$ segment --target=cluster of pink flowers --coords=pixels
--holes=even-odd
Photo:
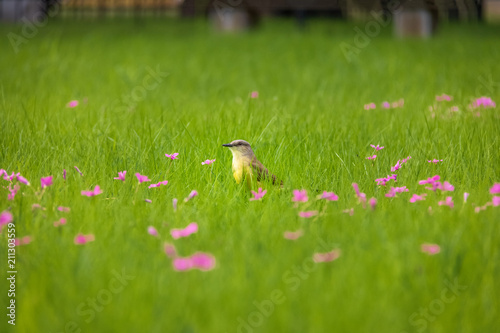
[[[377,185],[381,185],[384,186],[386,185],[388,181],[392,180],[396,181],[397,179],[397,175],[395,174],[391,174],[393,175],[387,175],[387,177],[383,178],[379,178],[374,180],[377,182]]]
[[[431,244],[425,243],[421,245],[421,251],[429,255],[434,255],[440,252],[440,246],[436,244]]]
[[[475,210],[476,213],[480,212],[481,210],[485,210],[488,206],[492,206],[497,207],[495,206],[500,206],[500,196],[494,195],[496,194],[500,194],[500,183],[496,183],[490,188],[490,192],[492,196],[492,200],[481,206],[476,207]]]
[[[384,146],[375,145],[371,144],[370,146],[376,150],[374,151],[378,151],[384,149]]]
[[[58,227],[66,224],[67,221],[66,218],[61,218],[53,223],[54,227]]]
[[[9,181],[16,180],[25,185],[30,185],[29,181],[25,178],[19,173],[14,173],[13,171],[11,175],[8,175],[8,173],[6,170],[2,169],[0,169],[0,176],[4,175],[3,176],[3,179]]]
[[[171,232],[171,236],[175,239],[177,239],[183,237],[187,237],[194,233],[196,233],[198,230],[198,224],[195,222],[193,222],[191,223],[183,229],[172,229]]]
[[[339,258],[341,254],[341,250],[339,249],[335,249],[331,251],[324,253],[315,253],[313,256],[313,261],[316,263],[326,262],[330,262],[335,260]]]
[[[423,201],[427,195],[427,194],[423,193],[425,194],[417,195],[418,194],[413,194],[412,198],[410,198],[409,202],[412,203],[414,203],[418,201]]]
[[[302,230],[298,230],[294,232],[290,231],[285,231],[284,234],[284,238],[287,239],[292,240],[296,240],[302,236],[303,236],[303,232]]]
[[[451,207],[449,208],[453,208],[454,206],[454,204],[451,196],[447,196],[446,198],[447,199],[443,201],[439,201],[438,204],[440,206],[445,205]]]
[[[387,101],[382,102],[381,107],[385,109],[396,108],[400,108],[404,106],[404,98],[403,100],[402,98],[397,101],[395,101],[391,103]],[[376,104],[372,102],[372,103],[365,104],[364,107],[365,110],[376,109]]]
[[[366,159],[371,160],[372,160],[376,159],[377,155],[373,155],[373,156],[366,157]]]
[[[95,236],[93,234],[89,234],[85,235],[80,233],[74,238],[74,243],[77,245],[82,245],[95,240]]]
[[[391,187],[391,188],[387,194],[384,195],[387,197],[395,197],[397,193],[409,192],[409,190],[405,187],[407,186],[402,186],[404,187]]]
[[[436,101],[450,101],[454,98],[453,97],[445,94],[443,94],[439,96],[436,96]]]
[[[474,100],[470,107],[475,109],[476,108],[481,108],[479,107],[486,108],[492,108],[496,107],[496,103],[489,97],[484,97],[484,96]]]
[[[426,189],[430,190],[435,191],[438,189],[444,192],[445,191],[454,191],[454,186],[449,183],[449,182],[445,181],[442,183],[438,180],[440,180],[440,176],[439,175],[435,175],[435,176],[428,178],[429,179],[419,181],[419,185],[425,185],[430,183],[431,187],[426,187]]]
[[[336,201],[340,198],[334,192],[330,192],[325,191],[317,198],[321,199],[324,199],[328,201]]]
[[[408,156],[408,157],[401,160],[398,160],[395,166],[393,167],[391,167],[391,172],[394,172],[400,169],[402,165],[406,163],[410,158],[411,160],[411,156]]]
[[[201,252],[197,252],[192,255],[188,257],[175,257],[172,262],[173,268],[177,271],[184,271],[193,269],[197,269],[203,271],[208,271],[213,269],[216,265],[216,260],[214,256],[210,254]]]
[[[209,165],[215,162],[217,160],[215,159],[212,160],[208,159],[200,163],[203,165]]]
[[[374,103],[368,103],[370,104],[365,104],[364,107],[365,110],[376,109],[376,104]]]
[[[96,185],[94,189],[95,190],[85,191],[81,191],[81,195],[84,196],[91,197],[96,196],[104,192],[100,189],[99,185]]]
[[[152,184],[147,187],[150,188],[155,188],[159,187],[163,185],[167,185],[168,183],[168,182],[166,179],[165,181],[161,181],[155,184]]]
[[[443,159],[439,160],[440,159],[434,159],[432,160],[427,160],[428,163],[434,163],[436,164],[443,161]]]

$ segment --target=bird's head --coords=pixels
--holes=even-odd
[[[224,147],[228,147],[234,155],[253,155],[253,152],[250,145],[247,141],[241,140],[235,140],[230,143],[226,144],[223,144]]]

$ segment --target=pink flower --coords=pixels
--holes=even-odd
[[[63,179],[66,180],[66,174],[67,174],[65,169],[63,169]]]
[[[15,246],[26,245],[30,243],[31,243],[32,239],[31,236],[26,236],[21,239],[17,238],[16,238],[14,242]]]
[[[14,198],[20,188],[21,187],[17,184],[15,184],[13,188],[11,188],[10,184],[8,189],[10,193],[8,195],[8,199],[9,201],[14,200]]]
[[[164,180],[166,181],[162,181],[156,184],[152,184],[147,188],[155,188],[159,187],[163,185],[167,185],[168,183],[168,181]]]
[[[67,105],[67,107],[72,108],[73,108],[77,107],[79,103],[78,100],[74,100],[70,101]]]
[[[419,181],[419,185],[432,184],[433,184],[440,179],[440,176],[438,175],[434,175],[436,176],[431,177],[426,180],[423,180]]]
[[[413,194],[412,198],[410,198],[409,202],[412,203],[414,203],[418,201],[421,201],[425,200],[425,196],[427,196],[427,194],[417,195],[418,194]]]
[[[3,211],[0,215],[0,227],[4,225],[6,225],[12,222],[13,220],[13,214],[8,211]]]
[[[384,178],[379,178],[374,180],[378,183],[376,184],[379,185],[385,186],[387,182],[391,180],[391,179],[395,181],[397,180],[397,175],[395,174],[391,174],[393,175],[388,175],[388,176]]]
[[[431,163],[435,163],[436,164],[443,161],[443,159],[439,160],[438,159],[435,159],[431,160],[427,160],[427,162]]]
[[[454,98],[453,97],[445,94],[440,95],[442,96],[436,96],[436,101],[450,101]]]
[[[176,249],[174,245],[169,243],[165,243],[164,245],[164,249],[165,253],[169,258],[173,258],[177,257],[177,253]]]
[[[64,218],[62,218],[58,220],[53,223],[54,227],[58,227],[66,224],[67,220]]]
[[[262,199],[267,192],[267,190],[265,190],[263,191],[261,187],[260,189],[259,187],[258,192],[256,192],[252,190],[251,193],[252,193],[254,197],[249,199],[250,201],[254,201]]]
[[[380,147],[379,145],[376,146],[371,144],[370,146],[376,150],[377,151],[384,149],[384,146]]]
[[[46,187],[51,186],[53,183],[53,176],[49,176],[47,177],[42,177],[41,180],[41,187],[42,189]]]
[[[96,196],[102,193],[103,193],[99,186],[100,185],[96,185],[94,189],[95,190],[89,191],[81,191],[81,195],[85,196],[90,197]]]
[[[354,209],[352,208],[350,209],[346,209],[341,212],[346,213],[347,213],[351,216],[353,216],[354,212]]]
[[[15,178],[16,175],[13,171],[12,173],[9,177],[8,173],[4,170],[3,169],[4,173],[4,177],[3,175],[4,180],[11,181]]]
[[[198,231],[198,226],[196,222],[193,222],[183,229],[173,229],[171,230],[171,234],[174,239],[177,239],[182,237],[186,237]]]
[[[397,193],[408,192],[409,190],[405,187],[407,186],[402,186],[404,187],[391,187],[390,191],[384,196],[389,197],[395,197]]]
[[[368,202],[372,210],[375,210],[377,202],[376,198],[373,197],[369,199]]]
[[[81,176],[83,177],[83,174],[77,166],[74,166],[74,167],[76,170],[80,175]]]
[[[389,102],[386,101],[382,103],[382,107],[386,109],[389,109],[391,106]]]
[[[494,207],[495,205],[495,207],[500,205],[500,196],[495,196],[492,199],[492,203]]]
[[[196,190],[192,190],[188,196],[188,197],[183,200],[186,202],[187,202],[194,198],[194,197],[198,195],[198,192]]]
[[[141,175],[140,173],[136,173],[135,175],[137,178],[139,182],[140,185],[143,182],[150,182],[150,179],[145,175]]]
[[[148,233],[153,236],[157,237],[158,235],[158,231],[153,226],[149,226],[147,230]]]
[[[463,195],[464,203],[466,203],[469,196],[469,193],[465,192],[464,193]]]
[[[376,159],[377,155],[373,155],[373,156],[366,157],[366,159],[371,160],[372,160]]]
[[[178,200],[179,199],[175,198],[172,200],[173,208],[174,212],[178,211],[177,210],[177,206]]]
[[[215,159],[212,160],[208,159],[203,162],[200,163],[203,165],[209,165],[215,162],[217,160]]]
[[[172,160],[179,159],[176,157],[180,154],[178,153],[174,153],[170,155],[168,154],[166,154],[164,155]]]
[[[70,208],[68,207],[58,206],[57,209],[58,211],[65,212],[70,212]]]
[[[453,106],[450,108],[450,112],[458,112],[459,110],[458,106]]]
[[[203,271],[207,271],[212,269],[215,267],[216,261],[214,256],[213,255],[201,252],[197,252],[191,256],[191,262],[193,266],[194,267],[198,269]]]
[[[454,186],[449,183],[450,182],[445,181],[440,188],[443,191],[454,191]]]
[[[500,192],[500,183],[495,183],[490,189],[490,193],[493,194],[499,194]]]
[[[402,164],[406,163],[410,158],[411,160],[411,156],[408,156],[408,157],[401,160],[398,160],[395,166],[393,167],[391,167],[391,172],[394,172],[400,169],[402,165]]]
[[[365,104],[364,107],[365,110],[376,109],[376,104],[374,103],[368,103],[370,104]]]
[[[16,179],[21,183],[29,186],[30,185],[29,181],[25,178],[19,173],[16,174]]]
[[[352,185],[356,193],[356,197],[357,197],[359,202],[362,203],[363,203],[363,208],[366,201],[366,194],[359,191],[359,188],[357,183],[352,183]]]
[[[208,271],[214,268],[216,263],[215,257],[210,254],[199,252],[197,252],[190,257],[184,258],[179,257],[175,257],[172,264],[173,264],[174,270],[179,271],[184,271],[192,269],[198,269],[204,271]]]
[[[431,244],[425,243],[421,245],[421,252],[425,253],[429,255],[434,255],[440,252],[440,246],[436,244]]]
[[[152,200],[148,199],[144,199],[145,202],[148,203],[152,203]]]
[[[447,196],[445,201],[439,201],[438,204],[440,206],[442,205],[446,205],[450,207],[451,208],[455,207],[454,206],[454,202],[453,204],[452,198],[451,196]]]
[[[74,243],[77,245],[82,245],[86,243],[91,242],[95,240],[95,236],[92,234],[84,235],[80,233],[74,238]]]
[[[255,98],[254,99],[259,97],[259,95],[258,91],[252,91],[251,94],[251,98]]]
[[[291,240],[295,240],[299,238],[303,235],[303,231],[302,230],[298,230],[294,232],[290,231],[285,231],[284,234],[284,238],[287,239]]]
[[[400,169],[401,167],[400,161],[399,159],[394,167],[391,167],[391,172],[394,172]]]
[[[118,177],[114,177],[115,180],[118,180],[125,181],[126,173],[128,171],[121,171],[123,172],[118,172]]]
[[[32,210],[38,209],[42,209],[45,210],[45,208],[43,208],[40,204],[36,204],[36,203],[32,205]]]
[[[299,212],[298,215],[303,218],[310,218],[310,217],[318,215],[318,211],[306,211],[302,212]]]
[[[292,201],[295,202],[307,202],[308,200],[307,191],[305,190],[293,190],[293,196]]]
[[[313,261],[316,263],[326,262],[330,262],[339,258],[341,254],[341,250],[339,249],[335,249],[331,251],[326,253],[315,253],[313,256]]]
[[[492,108],[496,107],[496,105],[494,101],[491,98],[482,96],[484,97],[477,98],[470,107],[474,108],[478,108],[480,107],[487,108]]]
[[[5,175],[7,175],[7,173],[4,169],[0,169],[0,176]]]
[[[340,198],[334,192],[330,192],[324,191],[322,195],[319,196],[319,199],[325,199],[329,201],[336,201]]]

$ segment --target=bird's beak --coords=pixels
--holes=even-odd
[[[224,144],[221,146],[226,147],[232,147],[232,144]]]

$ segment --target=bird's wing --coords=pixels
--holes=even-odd
[[[257,181],[261,181],[269,178],[269,172],[267,168],[259,161],[255,158],[254,157],[251,164],[252,168],[255,172],[256,173]],[[275,175],[271,175],[271,177],[273,185],[276,184],[281,183],[279,184],[283,185],[283,181],[280,182]]]

